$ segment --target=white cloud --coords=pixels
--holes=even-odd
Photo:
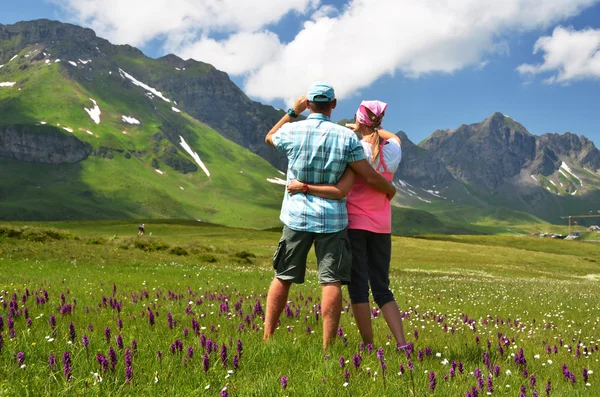
[[[575,15],[600,0],[350,0],[339,8],[321,4],[320,0],[92,0],[51,0],[58,2],[71,11],[78,21],[97,30],[100,35],[118,43],[142,44],[156,38],[165,39],[164,49],[186,58],[190,57],[213,64],[224,71],[244,77],[246,94],[269,101],[279,99],[289,100],[304,92],[314,80],[326,80],[333,84],[339,97],[348,97],[385,75],[401,74],[414,78],[433,72],[451,73],[467,67],[483,68],[493,54],[509,54],[508,39],[520,33],[548,27]],[[273,33],[273,26],[291,11],[302,23],[299,32],[292,32],[293,40],[284,40]],[[289,27],[277,26],[283,31]]]
[[[465,0],[461,1],[441,0],[354,0],[335,18],[325,16],[312,21],[306,21],[303,28],[292,42],[288,43],[272,61],[259,68],[246,79],[245,90],[248,94],[267,100],[282,98],[288,101],[304,91],[313,80],[325,80],[333,84],[339,97],[349,96],[383,76],[399,73],[412,77],[434,72],[451,73],[466,67],[477,66],[491,54],[508,53],[506,36],[549,26],[563,19],[577,14],[598,0],[506,0],[501,2],[493,0]]]
[[[264,64],[271,61],[274,56],[280,51],[282,46],[277,35],[271,32],[266,31],[257,33],[247,32],[242,32],[232,35],[226,40],[220,41],[204,36],[198,41],[182,46],[174,51],[180,56],[185,59],[192,58],[211,64],[218,69],[226,71],[232,74],[243,74],[258,69]]]
[[[545,36],[538,39],[534,46],[534,54],[543,52],[544,63],[536,64],[522,64],[517,69],[522,75],[534,75],[542,73],[552,73],[552,75],[544,80],[545,84],[562,83],[591,78],[600,78],[600,29],[587,29],[579,31],[559,26],[555,28],[551,36]]]
[[[320,0],[164,0],[49,0],[58,4],[72,16],[76,22],[94,29],[98,35],[118,44],[141,45],[158,37],[165,37],[169,39],[173,36],[180,37],[196,33],[221,32],[255,31],[278,21],[289,12],[305,13],[314,9]]]

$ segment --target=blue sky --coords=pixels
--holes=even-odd
[[[283,109],[314,80],[327,80],[334,84],[340,102],[333,119],[351,117],[362,99],[378,99],[390,103],[383,127],[394,131],[403,130],[416,143],[435,131],[481,121],[497,110],[520,122],[533,134],[568,131],[590,138],[600,147],[600,0],[377,0],[300,0],[290,1],[200,0],[193,2],[170,0],[52,0],[4,1],[0,18],[2,24],[40,18],[54,19],[92,27],[99,35],[117,43],[127,43],[140,47],[147,55],[155,57],[171,52],[210,63],[229,73],[233,81],[254,99]]]

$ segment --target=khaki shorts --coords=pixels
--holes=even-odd
[[[350,283],[352,261],[351,254],[351,248],[346,229],[332,233],[320,233],[296,231],[284,226],[283,233],[276,251],[273,257],[273,265],[278,279],[295,283],[303,283],[305,278],[307,256],[314,242],[318,266],[319,284],[327,283],[340,282],[345,285]]]

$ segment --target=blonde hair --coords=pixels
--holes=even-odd
[[[378,129],[380,126],[383,118],[385,114],[383,113],[377,117],[369,108],[365,107],[365,109],[368,115],[370,120],[374,125],[365,127],[372,127],[374,131],[370,134],[368,136],[364,136],[363,139],[370,144],[372,151],[372,159],[371,164],[375,165],[379,157],[380,153],[380,137],[378,133]]]

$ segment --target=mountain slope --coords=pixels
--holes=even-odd
[[[429,158],[428,163],[433,164],[435,159],[443,164],[461,188],[454,184],[440,186],[436,194],[453,203],[472,204],[481,209],[504,207],[509,210],[521,211],[559,224],[560,216],[584,213],[596,209],[600,194],[600,153],[589,139],[569,133],[536,136],[529,133],[524,126],[507,116],[495,112],[491,117],[479,123],[461,126],[454,130],[438,130],[418,146],[426,150]],[[421,204],[416,206],[440,215],[438,211],[431,208],[436,206],[452,208],[452,205],[441,205],[438,198],[429,206]],[[412,180],[413,185],[425,185],[432,182],[427,178],[420,177]]]
[[[173,55],[169,55],[158,59],[147,58],[141,51],[128,45],[116,46],[96,36],[92,30],[55,21],[39,20],[17,23],[13,25],[0,25],[0,60],[6,60],[26,47],[41,44],[52,49],[53,58],[64,58],[75,62],[91,60],[97,64],[101,61],[108,71],[119,67],[139,80],[153,87],[158,87],[165,92],[165,96],[176,102],[191,116],[206,123],[224,136],[266,159],[279,169],[285,169],[286,161],[284,156],[266,146],[264,142],[264,134],[284,115],[283,111],[250,100],[229,78],[227,74],[216,69],[211,65],[193,60],[183,60]],[[90,77],[86,68],[78,71],[72,70],[69,74],[71,78],[81,83]]]
[[[135,217],[190,218],[238,226],[267,227],[275,225],[283,191],[282,186],[268,182],[282,175],[263,159],[227,139],[178,108],[177,102],[124,68],[140,59],[138,51],[130,47],[117,47],[95,36],[90,30],[43,21],[33,29],[16,32],[0,25],[0,97],[0,165],[2,170],[0,219],[87,219]],[[202,73],[204,66],[198,63],[189,73]],[[64,36],[75,36],[77,40],[53,40]],[[157,73],[151,61],[146,73]],[[46,24],[56,29],[52,34],[47,33]]]

